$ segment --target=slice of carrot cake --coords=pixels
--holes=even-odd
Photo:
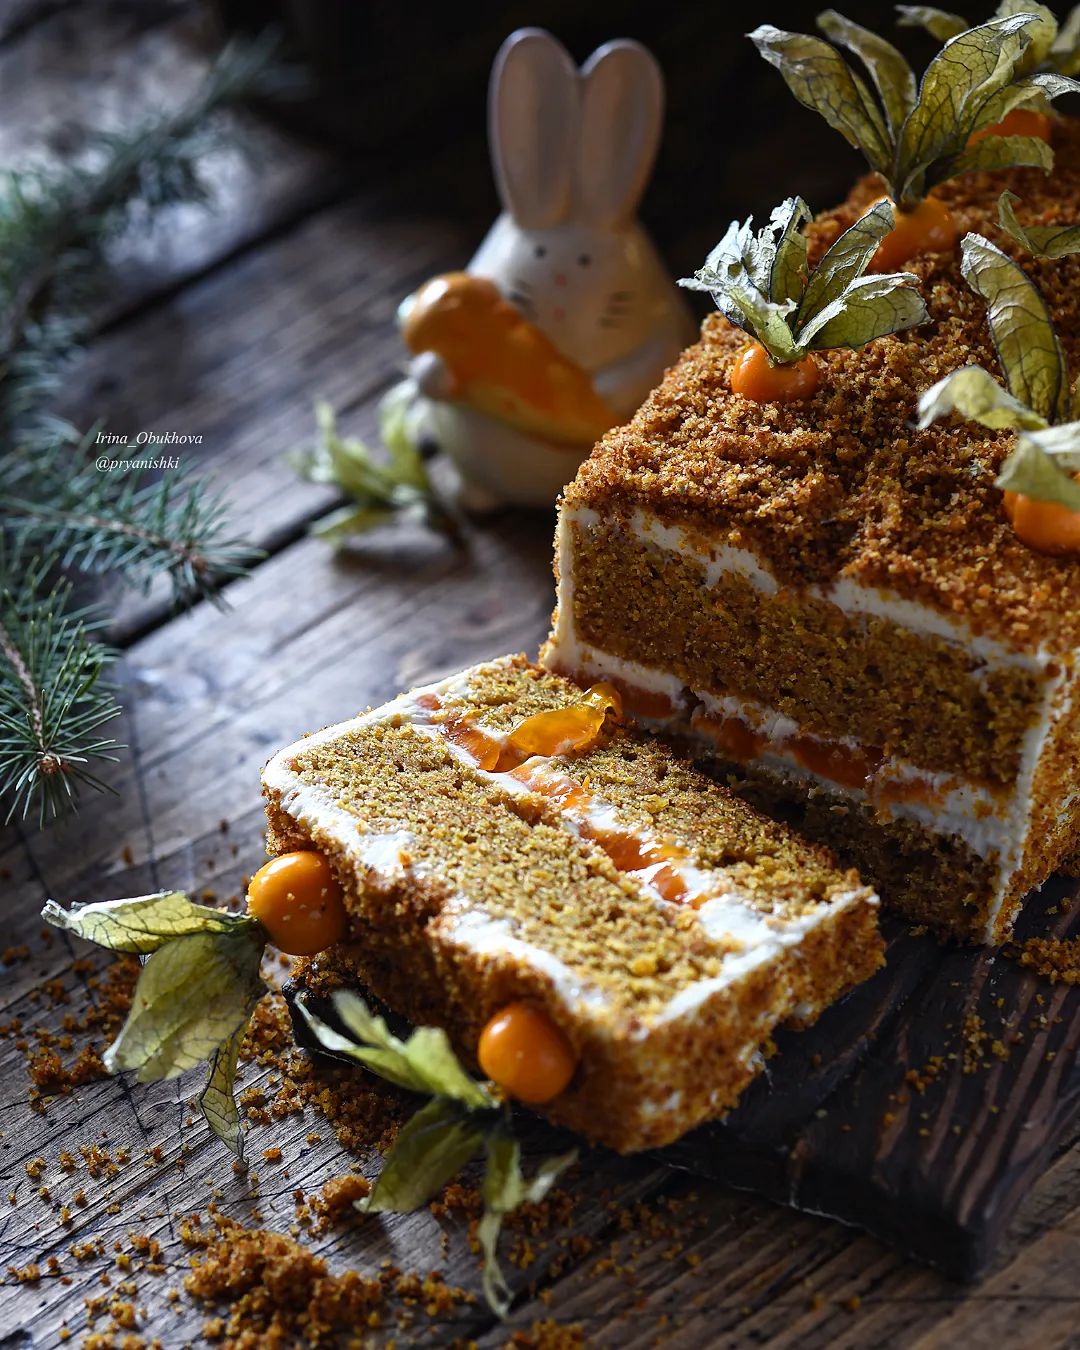
[[[551,1119],[624,1152],[663,1144],[730,1107],[760,1068],[770,1034],[780,1021],[805,1024],[882,963],[874,894],[854,873],[837,870],[830,855],[763,817],[650,736],[620,726],[618,693],[606,686],[584,690],[518,657],[507,657],[409,693],[372,712],[309,736],[276,754],[263,772],[272,852],[314,847],[327,857],[344,888],[351,926],[347,941],[307,964],[307,982],[317,984],[320,963],[347,971],[392,1009],[418,1025],[443,1026],[469,1061],[484,1064],[482,1036],[503,1009],[525,1006],[557,1035],[570,1057],[572,1076],[541,1108]]]
[[[613,680],[643,722],[694,737],[699,747],[760,784],[759,798],[779,802],[802,831],[831,844],[908,914],[945,934],[994,942],[1007,938],[1022,898],[1066,859],[1080,838],[1080,559],[1035,552],[1010,527],[995,480],[1014,436],[954,417],[917,430],[917,398],[938,379],[970,363],[997,370],[983,303],[964,282],[957,249],[912,259],[932,321],[857,351],[834,350],[821,357],[821,387],[804,402],[762,404],[730,392],[730,372],[747,338],[717,313],[632,422],[606,435],[563,496],[557,539],[558,608],[544,664],[582,680]],[[1080,123],[1063,119],[1054,131],[1055,170],[973,175],[938,188],[962,231],[981,231],[1018,259],[1044,295],[1073,370],[1080,366],[1080,258],[1030,259],[1017,250],[998,224],[999,195],[1008,187],[1022,200],[1026,218],[1046,224],[1080,219]],[[812,260],[881,193],[872,176],[808,230]]]

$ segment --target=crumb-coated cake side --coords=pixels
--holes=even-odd
[[[874,894],[854,873],[837,870],[830,854],[764,818],[655,740],[605,720],[597,738],[583,748],[521,746],[521,728],[582,701],[582,689],[515,656],[474,668],[298,742],[275,755],[263,773],[272,852],[314,847],[326,855],[345,889],[351,925],[348,941],[304,966],[309,988],[351,976],[413,1023],[442,1026],[474,1065],[481,1031],[499,1009],[523,999],[543,1010],[571,1044],[578,1066],[569,1087],[541,1108],[551,1119],[624,1152],[662,1144],[730,1107],[760,1067],[769,1035],[780,1022],[806,1023],[882,963]]]
[[[1080,843],[1080,559],[1040,554],[1021,542],[1005,518],[995,478],[1014,437],[953,417],[919,431],[914,424],[918,395],[946,374],[972,362],[996,369],[983,302],[966,286],[957,250],[913,259],[932,321],[859,350],[825,353],[818,393],[802,403],[761,404],[731,393],[728,375],[746,336],[717,314],[633,420],[605,436],[563,496],[557,540],[558,606],[544,664],[580,679],[611,679],[622,686],[631,713],[691,738],[706,752],[765,783],[773,798],[800,812],[800,827],[833,844],[909,914],[949,935],[995,942],[1007,937],[1020,902]],[[963,229],[980,231],[1016,258],[1019,248],[997,225],[998,196],[1007,187],[1023,200],[1025,218],[1043,224],[1080,219],[1080,122],[1063,118],[1054,131],[1055,170],[973,175],[937,188]],[[1045,297],[1074,369],[1080,364],[1080,256],[1051,260],[1022,260]],[[807,229],[813,258],[881,192],[872,176]]]

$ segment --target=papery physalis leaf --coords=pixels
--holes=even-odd
[[[1031,40],[1020,66],[1021,71],[1027,72],[1040,67],[1049,55],[1058,34],[1058,23],[1055,14],[1047,6],[1025,0],[1000,0],[994,17],[1002,17],[1018,14],[1033,14],[1039,19],[1040,23],[1031,30]]]
[[[943,42],[965,31],[972,25],[962,16],[929,6],[897,5],[898,25],[902,27],[921,28],[939,41]]]
[[[341,488],[359,501],[382,503],[391,487],[384,469],[377,465],[363,442],[353,439],[346,440],[337,433],[334,413],[330,405],[321,401],[314,405],[319,437],[314,447],[291,453],[288,458],[296,472],[308,481]]]
[[[173,891],[120,900],[83,904],[67,911],[50,898],[42,909],[42,918],[55,927],[66,930],[113,951],[144,955],[153,952],[174,938],[199,933],[229,933],[255,929],[255,921],[247,916],[236,915],[192,902],[183,892]]]
[[[912,286],[919,281],[913,274],[898,273],[859,277],[849,285],[840,299],[834,301],[808,322],[799,337],[812,350],[861,347],[878,337],[899,332],[925,322],[929,317],[922,295]]]
[[[918,279],[910,274],[888,274],[870,278],[862,276],[895,218],[889,201],[878,202],[837,239],[811,273],[805,276],[805,242],[797,232],[810,210],[801,199],[789,199],[773,212],[769,227],[759,232],[759,256],[772,258],[772,268],[764,294],[753,281],[747,257],[751,221],[733,224],[694,277],[679,283],[690,288],[709,291],[729,321],[756,337],[774,362],[785,363],[801,359],[808,350],[862,345],[873,338],[923,322],[927,316],[922,299],[909,286]],[[781,232],[779,244],[772,243],[775,231]],[[801,288],[802,298],[796,308],[795,295]]]
[[[895,213],[891,202],[883,200],[876,203],[838,237],[822,257],[809,279],[796,318],[796,330],[826,306],[840,297],[855,278],[864,273],[881,241],[895,224]]]
[[[1075,75],[1080,73],[1080,3],[1069,12],[1064,23],[1060,25],[1049,55],[1049,62],[1055,70],[1067,75]]]
[[[484,1258],[483,1282],[485,1295],[490,1306],[502,1318],[507,1314],[513,1294],[498,1264],[497,1253],[498,1238],[504,1218],[523,1203],[540,1203],[561,1174],[577,1160],[577,1150],[543,1160],[529,1181],[524,1176],[521,1168],[520,1147],[507,1128],[501,1126],[491,1131],[486,1141],[486,1168],[483,1189],[484,1211],[479,1223],[477,1233]]]
[[[379,462],[363,441],[338,435],[332,408],[322,401],[315,406],[320,438],[315,446],[288,456],[296,472],[309,481],[341,489],[354,499],[352,505],[337,509],[311,526],[312,533],[335,545],[384,524],[403,513],[416,515],[429,527],[454,538],[460,534],[457,520],[439,499],[430,480],[414,431],[413,402],[416,392],[415,382],[405,379],[389,391],[380,405],[380,425],[387,452],[386,463]]]
[[[1027,438],[1031,440],[1061,468],[1072,474],[1080,470],[1080,422],[1074,421],[1027,433]]]
[[[137,981],[130,1012],[120,1033],[103,1057],[108,1071],[135,1070],[140,1082],[171,1078],[208,1059],[247,1023],[253,1004],[265,990],[258,972],[265,942],[254,924],[251,929],[228,933],[216,932],[194,933],[169,941],[151,954]]]
[[[930,186],[946,177],[955,177],[974,172],[987,172],[1014,167],[1036,167],[1048,171],[1053,165],[1053,151],[1046,141],[1036,137],[991,135],[968,146],[948,164],[942,160],[942,177],[932,177],[927,180]]]
[[[444,1031],[431,1027],[418,1028],[404,1041],[392,1034],[383,1019],[370,1011],[363,999],[350,991],[338,991],[333,998],[333,1009],[348,1033],[344,1036],[322,1021],[301,999],[297,1004],[316,1037],[325,1048],[348,1056],[383,1078],[411,1091],[445,1097],[470,1110],[491,1110],[498,1104],[485,1088],[468,1074],[460,1064]]]
[[[1055,421],[1066,383],[1066,362],[1045,302],[1022,268],[979,234],[967,234],[962,241],[961,271],[973,290],[986,302],[988,324],[1010,393],[1047,422]]]
[[[340,487],[359,501],[380,504],[385,501],[393,485],[385,469],[375,462],[367,446],[356,438],[345,439],[335,434],[328,435],[324,443],[329,469],[327,481]]]
[[[311,533],[326,542],[337,545],[390,522],[397,514],[392,507],[342,507],[316,522],[311,526]]]
[[[425,463],[412,422],[411,413],[418,392],[415,380],[405,379],[393,386],[381,399],[379,405],[379,426],[381,439],[387,450],[392,473],[398,482],[414,488],[421,493],[427,493],[431,486]]]
[[[238,1159],[243,1159],[244,1135],[234,1094],[234,1086],[239,1052],[247,1027],[246,1019],[244,1025],[238,1027],[231,1037],[215,1051],[211,1058],[207,1081],[198,1099],[198,1105],[212,1132],[228,1146]],[[254,1007],[254,1001],[249,1010],[249,1016]]]
[[[921,430],[954,411],[991,429],[1024,429],[1033,430],[1046,426],[1045,420],[1011,395],[983,367],[969,366],[953,372],[937,382],[920,396],[918,425]]]
[[[969,142],[950,156],[943,158],[928,170],[925,181],[931,185],[965,173],[994,170],[1015,166],[1039,167],[1048,172],[1053,165],[1053,151],[1046,141],[1038,137],[996,135],[995,129],[1013,110],[1028,108],[1044,110],[1051,100],[1068,93],[1080,92],[1080,82],[1052,72],[1037,72],[1017,79],[998,90],[980,104],[970,124],[972,130],[983,134],[973,145]],[[999,142],[992,157],[975,153],[991,141]]]
[[[775,256],[775,244],[770,230],[754,231],[753,218],[749,217],[745,222],[733,222],[728,231],[706,261],[706,266],[716,265],[719,272],[729,271],[734,276],[748,281],[752,288],[766,296]]]
[[[1080,485],[1068,470],[1040,443],[1041,437],[1067,431],[1066,428],[1054,428],[1048,432],[1020,435],[1015,449],[1005,461],[995,484],[1005,490],[1021,493],[1036,500],[1054,503],[1074,512],[1080,512]],[[1069,434],[1074,445],[1080,442],[1080,425],[1073,423]],[[1076,448],[1063,452],[1077,464]]]
[[[881,100],[888,126],[894,138],[898,137],[901,128],[916,99],[917,81],[908,61],[892,43],[832,10],[828,10],[818,16],[817,24],[830,40],[845,47],[861,60],[869,73]]]
[[[399,1133],[385,1160],[378,1178],[370,1193],[357,1202],[356,1208],[362,1212],[410,1212],[430,1201],[460,1170],[480,1153],[491,1124],[491,1117],[478,1118],[458,1103],[447,1098],[435,1097],[413,1115]]]
[[[1033,256],[1050,259],[1056,259],[1080,252],[1080,223],[1037,226],[1023,226],[1016,217],[1014,205],[1020,202],[1020,198],[1008,190],[1000,195],[998,203],[998,218],[1002,229]]]
[[[851,144],[861,150],[872,168],[888,176],[891,170],[892,154],[891,140],[882,115],[868,87],[833,47],[817,37],[789,32],[767,24],[757,27],[749,36],[763,58],[779,70],[789,89],[799,102],[817,112]]]
[[[904,126],[897,149],[897,181],[893,183],[895,200],[905,208],[923,198],[930,168],[937,161],[961,155],[971,134],[995,120],[985,112],[993,95],[1013,83],[1019,63],[1040,20],[1035,15],[1015,15],[992,20],[949,39],[927,67],[921,82],[917,102]],[[929,175],[929,181],[941,181],[946,174]]]
[[[793,302],[797,304],[801,300],[807,280],[807,245],[803,227],[813,218],[808,205],[800,196],[787,199],[771,213],[770,226],[777,234],[773,261],[766,293],[777,303]]]
[[[705,266],[692,277],[680,280],[679,284],[685,288],[709,292],[719,309],[732,324],[756,337],[775,361],[783,362],[797,359],[803,354],[796,349],[787,318],[795,306],[791,299],[778,304],[760,290],[750,269],[761,271],[761,250],[750,246],[748,236],[752,237],[749,220],[744,223],[733,222],[718,245],[709,253]],[[770,251],[769,273],[774,252]]]

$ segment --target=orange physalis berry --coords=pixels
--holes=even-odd
[[[896,210],[894,227],[881,241],[871,262],[869,270],[884,273],[900,270],[910,260],[928,253],[949,251],[954,247],[959,236],[959,228],[948,206],[938,198],[930,196],[923,199],[916,207],[909,211]]]
[[[1058,503],[1035,499],[1023,494],[1007,491],[1003,495],[1004,510],[1020,540],[1033,550],[1052,555],[1062,555],[1080,552],[1080,513]]]
[[[743,349],[736,358],[730,377],[731,389],[735,393],[758,402],[786,402],[807,399],[813,395],[820,381],[820,365],[817,357],[811,352],[800,361],[786,364],[772,364],[767,353],[760,343],[754,342]]]
[[[990,136],[1021,136],[1035,138],[1050,142],[1053,134],[1053,121],[1047,114],[1031,108],[1016,108],[1007,114],[1001,121],[974,133],[968,138],[968,146],[973,145]]]
[[[505,1007],[488,1021],[480,1035],[477,1058],[484,1074],[514,1098],[529,1104],[541,1104],[555,1098],[569,1085],[576,1068],[576,1057],[565,1035],[543,1011],[529,1003],[515,1002]]]
[[[271,942],[286,954],[299,956],[315,955],[344,938],[347,922],[341,886],[335,878],[326,859],[318,852],[305,850],[286,853],[273,859],[258,870],[251,880],[247,897],[248,912],[263,925]]]

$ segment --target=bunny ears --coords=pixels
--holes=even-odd
[[[548,228],[575,217],[602,226],[616,226],[631,220],[648,178],[658,146],[663,108],[663,78],[654,57],[641,45],[626,38],[605,44],[578,71],[565,48],[545,30],[529,28],[515,31],[500,48],[493,67],[489,97],[489,132],[495,178],[502,204],[519,226],[529,229]]]

